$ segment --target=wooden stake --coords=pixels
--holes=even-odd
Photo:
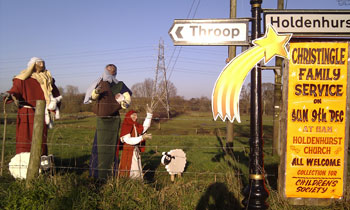
[[[232,123],[228,120],[226,120],[226,145],[230,147],[233,147],[234,129],[234,124]],[[235,19],[237,15],[237,0],[230,0],[230,19]],[[227,63],[229,62],[236,57],[236,46],[228,46],[228,56]]]
[[[41,154],[42,150],[42,142],[44,123],[45,103],[47,103],[43,100],[37,100],[36,103],[35,113],[34,120],[31,149],[30,154],[30,158],[27,172],[26,187],[30,187],[31,181],[37,177],[39,173],[40,161]]]

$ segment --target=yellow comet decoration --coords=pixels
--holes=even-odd
[[[271,60],[274,56],[278,56],[288,58],[288,52],[286,48],[286,45],[289,41],[292,35],[291,34],[283,35],[279,35],[271,25],[269,25],[264,37],[262,37],[253,41],[254,47],[252,47],[237,56],[226,65],[216,81],[212,96],[212,110],[215,121],[219,115],[224,122],[227,117],[232,123],[235,119],[240,123],[239,106],[239,97],[244,80],[252,68],[263,59],[265,64]]]

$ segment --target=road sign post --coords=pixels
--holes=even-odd
[[[251,70],[251,103],[250,126],[250,137],[249,141],[250,143],[249,166],[249,184],[244,188],[243,193],[245,197],[242,202],[246,209],[267,209],[268,207],[266,200],[269,194],[265,186],[265,176],[263,154],[262,124],[261,95],[261,69],[258,64]],[[262,0],[250,0],[252,15],[252,40],[259,38],[261,35],[261,8]]]

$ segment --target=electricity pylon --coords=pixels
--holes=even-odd
[[[157,106],[159,102],[165,109],[169,120],[170,116],[169,96],[168,87],[168,82],[166,74],[165,62],[164,53],[164,41],[160,38],[158,50],[158,54],[157,67],[155,71],[155,77],[153,85],[152,95],[151,108],[154,110]]]

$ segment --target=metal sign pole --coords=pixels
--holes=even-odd
[[[248,209],[267,209],[268,205],[265,201],[269,194],[265,186],[265,184],[263,154],[262,126],[261,94],[261,69],[259,63],[251,72],[251,104],[250,127],[250,151],[249,174],[249,185],[245,187],[243,193],[245,198],[242,202],[244,206]],[[261,35],[261,8],[262,0],[250,0],[252,16],[252,35],[251,33],[252,40],[259,38]]]

